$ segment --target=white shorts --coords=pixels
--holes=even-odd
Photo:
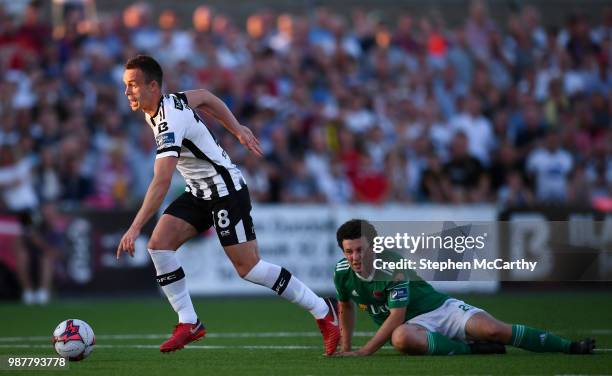
[[[419,325],[430,331],[441,334],[455,340],[466,342],[465,326],[468,320],[475,314],[479,312],[485,312],[482,309],[471,306],[460,300],[452,298],[448,298],[441,306],[434,310],[417,316],[407,321],[406,323]]]

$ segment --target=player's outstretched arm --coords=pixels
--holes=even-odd
[[[355,314],[354,303],[351,301],[339,301],[339,316],[341,332],[341,352],[350,352],[352,349],[352,338],[354,329],[355,319]]]
[[[363,347],[358,350],[350,352],[343,352],[336,355],[340,356],[365,356],[373,354],[389,341],[394,330],[405,322],[406,307],[390,309],[390,314],[375,334]]]
[[[216,119],[231,133],[249,150],[259,156],[263,156],[259,141],[253,134],[249,128],[241,125],[223,101],[206,89],[185,91],[184,93],[191,108],[201,110]]]
[[[122,238],[116,252],[116,256],[118,259],[122,251],[128,253],[132,258],[135,250],[134,245],[136,239],[140,233],[141,229],[158,210],[169,188],[174,170],[179,158],[171,157],[165,157],[156,160],[154,167],[154,176],[149,186],[142,205],[132,223],[132,224]]]

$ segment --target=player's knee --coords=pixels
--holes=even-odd
[[[155,237],[151,237],[147,244],[147,248],[153,250],[174,250],[175,248],[167,241],[163,241],[160,239]]]
[[[147,244],[147,248],[153,250],[164,249],[163,246],[162,242],[160,242],[157,238],[151,237]]]
[[[147,244],[147,249],[160,250],[177,250],[178,246],[176,237],[171,234],[167,233],[163,235],[158,235],[154,233],[149,240]]]
[[[391,342],[396,349],[402,353],[416,355],[424,354],[427,347],[426,338],[425,336],[421,336],[419,332],[411,329],[409,325],[401,325],[400,327],[396,328],[392,334]]]
[[[407,347],[409,341],[408,340],[408,334],[407,334],[405,329],[401,326],[399,327],[393,331],[391,341],[393,346],[400,351],[406,347]]]

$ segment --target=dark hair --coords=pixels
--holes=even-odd
[[[338,245],[342,250],[342,240],[349,240],[358,239],[364,236],[368,241],[371,245],[373,243],[373,239],[377,236],[376,230],[372,224],[365,220],[361,219],[353,219],[346,222],[339,227],[336,234]]]
[[[138,69],[142,71],[145,79],[145,83],[149,83],[152,81],[156,81],[161,89],[163,78],[163,72],[161,67],[159,63],[153,58],[149,56],[145,55],[137,55],[129,60],[125,65],[125,69]]]

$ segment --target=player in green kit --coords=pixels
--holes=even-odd
[[[472,306],[437,291],[429,284],[418,277],[413,271],[394,273],[387,270],[373,269],[372,241],[377,234],[375,228],[365,220],[354,219],[343,224],[337,231],[337,241],[345,257],[336,264],[334,280],[340,305],[341,351],[335,356],[364,356],[373,354],[390,340],[393,346],[399,351],[406,354],[419,355],[486,354],[505,353],[505,344],[536,352],[560,352],[572,354],[592,354],[595,346],[595,341],[589,338],[574,342],[547,332],[523,325],[512,325],[499,321],[483,310]],[[360,349],[352,352],[352,336],[355,320],[353,301],[366,311],[379,328],[373,337]]]

